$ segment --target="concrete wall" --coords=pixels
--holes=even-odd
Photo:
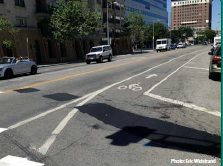
[[[27,27],[32,28],[37,28],[37,24],[35,16],[36,6],[36,1],[34,0],[25,0],[25,7],[16,6],[14,0],[5,0],[3,4],[0,4],[0,15],[2,15],[8,20],[14,24],[16,27],[16,18],[23,18],[27,20]]]

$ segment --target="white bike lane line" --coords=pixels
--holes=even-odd
[[[56,139],[56,138],[65,127],[69,121],[78,111],[78,107],[80,107],[84,105],[88,102],[94,98],[98,95],[115,86],[130,80],[136,77],[146,73],[158,67],[168,63],[179,58],[189,54],[187,54],[186,54],[179,57],[172,59],[167,62],[161,64],[151,68],[143,72],[133,76],[121,81],[108,86],[102,89],[92,93],[86,98],[78,104],[77,103],[77,107],[72,110],[60,123],[51,134],[51,135],[39,149],[38,151],[44,155],[47,154],[48,151]],[[134,91],[138,91],[142,90],[142,87],[139,86],[140,83],[136,84],[132,84],[128,86],[124,86],[123,88],[128,88]],[[148,76],[147,75],[147,80],[149,76],[151,78],[156,75],[153,74]],[[59,127],[59,132],[55,132]],[[188,53],[190,54],[192,53]],[[70,115],[71,114],[73,115]]]
[[[144,91],[144,95],[148,96],[152,98],[157,99],[162,101],[167,102],[174,104],[183,106],[189,108],[190,108],[197,111],[203,112],[219,117],[221,117],[221,112],[220,112],[213,110],[208,109],[203,107],[197,106],[195,104],[187,103],[175,100],[168,98],[167,98],[157,95],[150,93],[161,84],[164,82],[170,77],[177,72],[182,68],[184,67],[197,57],[204,54],[205,53],[200,53],[202,54],[199,54],[192,58],[187,62],[178,68],[173,72],[167,76],[162,80],[150,88],[150,89],[145,92]]]
[[[47,111],[43,113],[33,117],[27,119],[17,123],[7,128],[10,129],[14,129],[30,122],[38,119],[56,111],[61,110],[69,105],[73,104],[77,102],[82,101],[76,106],[78,107],[82,106],[88,102],[101,93],[115,86],[130,80],[141,75],[146,73],[154,69],[169,63],[185,56],[188,55],[199,52],[200,50],[192,52],[180,56],[175,58],[173,58],[168,61],[153,67],[140,73],[123,80],[103,88],[99,90],[89,94],[70,102],[53,109]],[[69,121],[78,111],[76,111],[72,110],[73,114],[72,113],[69,113],[56,128],[54,131],[59,131],[55,133],[57,134],[55,135],[59,135],[60,133]],[[48,147],[42,152],[46,154],[48,150],[55,140],[56,138],[56,136],[54,140],[53,136],[55,134],[53,131],[51,137],[40,147]],[[77,109],[79,108],[75,108],[75,110]],[[58,128],[61,130],[57,130]],[[41,153],[41,148],[40,151]],[[72,114],[72,116],[70,115]]]

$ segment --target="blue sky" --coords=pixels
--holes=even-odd
[[[221,13],[221,4],[220,0],[213,0],[212,15],[212,29],[215,30],[217,29],[215,28],[219,29],[221,28],[220,25],[221,17],[221,16],[217,14],[220,13]],[[167,8],[168,12],[171,12],[171,0],[167,0]],[[170,14],[169,16],[169,23],[170,21]],[[219,21],[220,23],[218,23]]]

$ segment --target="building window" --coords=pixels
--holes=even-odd
[[[16,6],[25,7],[25,3],[24,0],[15,0],[15,4]]]
[[[4,0],[0,0],[0,3],[4,3]]]
[[[27,20],[23,18],[16,18],[16,26],[19,27],[27,27]]]

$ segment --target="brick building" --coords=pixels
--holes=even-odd
[[[212,9],[212,0],[172,0],[171,3],[171,28],[172,30],[181,28],[182,27],[188,27],[192,28],[196,31],[202,31],[207,29],[211,29]]]

